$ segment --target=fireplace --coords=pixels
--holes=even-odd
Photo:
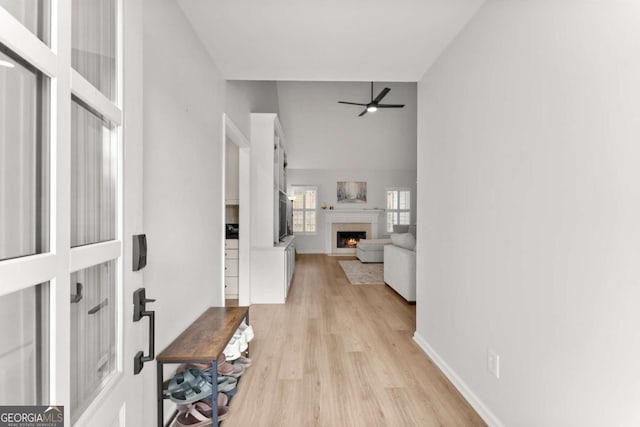
[[[378,219],[384,211],[373,209],[362,210],[352,209],[343,209],[339,210],[325,210],[325,246],[327,254],[339,256],[356,255],[356,247],[338,247],[338,232],[348,232],[359,231],[366,232],[365,239],[376,239],[378,235],[379,223]]]
[[[366,239],[367,231],[337,231],[336,238],[336,248],[356,248],[358,242],[362,239]]]

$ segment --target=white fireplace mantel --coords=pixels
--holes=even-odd
[[[331,225],[335,223],[367,223],[371,224],[372,236],[374,239],[378,238],[380,215],[385,211],[380,209],[337,209],[332,210],[324,210],[325,222],[325,253],[330,254],[333,252],[332,241],[332,229]]]

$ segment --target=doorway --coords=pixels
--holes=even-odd
[[[227,114],[223,114],[223,145],[224,149],[223,176],[223,197],[222,204],[224,211],[222,216],[225,233],[225,237],[222,242],[224,258],[222,288],[225,305],[236,305],[245,306],[250,304],[250,153],[250,141],[239,129]]]

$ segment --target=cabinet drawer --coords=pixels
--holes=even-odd
[[[239,258],[238,253],[239,252],[238,249],[225,249],[225,259],[237,259]]]
[[[236,296],[238,295],[238,278],[236,277],[225,277],[224,284],[225,282],[225,295],[229,295]]]
[[[238,239],[226,239],[225,242],[225,248],[230,249],[238,249],[239,245],[237,244],[239,243]]]
[[[236,259],[226,259],[225,262],[225,276],[238,276],[238,270],[239,272],[238,264],[238,260]]]

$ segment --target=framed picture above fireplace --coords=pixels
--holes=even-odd
[[[367,183],[362,181],[337,181],[337,203],[367,203]]]

